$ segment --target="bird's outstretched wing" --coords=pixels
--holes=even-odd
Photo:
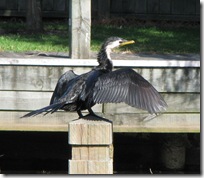
[[[129,105],[138,108],[146,110],[150,113],[157,113],[166,110],[167,105],[165,101],[164,101],[162,97],[152,85],[140,75],[133,70],[128,68],[124,69],[120,69],[103,75],[99,77],[99,78],[95,85],[94,89],[93,98],[95,103],[115,103],[124,102]]]
[[[72,79],[77,77],[79,75],[77,75],[71,70],[66,72],[59,78],[59,79],[56,86],[50,101],[50,104],[52,104],[56,102],[63,94],[64,96],[64,94],[68,88],[68,82],[72,80]]]
[[[49,113],[53,113],[60,109],[64,107],[64,105],[68,104],[68,101],[66,101],[66,97],[62,98],[61,97],[68,92],[69,92],[69,89],[72,88],[74,82],[76,81],[71,82],[71,80],[77,77],[79,77],[71,70],[66,72],[59,78],[59,79],[56,86],[51,99],[50,104],[50,105],[37,110],[35,110],[23,116],[22,117],[22,118],[27,117],[34,116],[38,115],[42,113],[48,114]]]

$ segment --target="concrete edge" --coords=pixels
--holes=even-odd
[[[0,58],[0,65],[6,65],[27,66],[67,66],[86,67],[90,67],[98,65],[97,60],[95,59],[76,59],[48,58]],[[161,67],[200,67],[200,61],[184,60],[163,60],[159,59],[149,60],[143,59],[140,59],[136,60],[113,60],[113,65],[116,67],[156,67],[154,68]]]

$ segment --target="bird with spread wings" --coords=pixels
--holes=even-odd
[[[118,47],[134,43],[133,39],[130,41],[117,37],[110,37],[103,43],[99,52],[97,58],[99,64],[90,71],[86,73],[79,75],[75,74],[72,70],[68,71],[61,76],[58,81],[50,101],[50,105],[40,109],[30,112],[22,117],[28,117],[37,115],[43,113],[47,114],[49,113],[53,113],[59,110],[59,109],[72,112],[72,111],[76,111],[81,119],[83,117],[81,110],[88,110],[90,115],[96,115],[91,108],[96,104],[105,103],[118,103],[123,102],[133,107],[139,108],[147,111],[152,114],[161,112],[166,110],[167,104],[157,90],[145,79],[139,74],[130,68],[124,68],[116,70],[113,70],[113,66],[110,55],[112,49]]]

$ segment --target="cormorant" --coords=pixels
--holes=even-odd
[[[77,111],[79,117],[83,117],[81,111],[87,109],[91,115],[95,115],[91,108],[93,106],[97,103],[117,103],[124,102],[129,105],[138,108],[146,110],[151,114],[156,113],[162,112],[166,109],[167,105],[162,97],[152,85],[139,74],[130,68],[124,68],[112,71],[113,67],[110,55],[112,49],[118,47],[134,43],[133,39],[130,41],[117,37],[109,37],[103,44],[98,54],[97,58],[99,65],[95,67],[90,71],[86,73],[80,75],[76,75],[72,70],[68,71],[61,76],[58,81],[50,101],[50,105],[40,109],[30,112],[22,117],[28,117],[37,115],[45,112],[45,114],[49,113],[53,113],[60,109],[67,111]]]

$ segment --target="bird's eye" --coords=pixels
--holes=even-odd
[[[119,41],[120,45],[123,41]]]

